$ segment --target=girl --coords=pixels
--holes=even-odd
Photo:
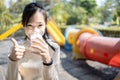
[[[12,41],[14,45],[11,53],[8,58],[8,66],[6,80],[59,80],[58,75],[56,68],[59,64],[60,56],[60,47],[55,43],[48,38],[46,28],[47,20],[47,16],[43,7],[38,3],[31,3],[25,6],[22,17],[22,24],[23,24],[26,36],[26,39],[23,45],[19,45],[15,39],[13,38],[12,37]],[[31,36],[33,34],[37,36],[33,38],[33,40]],[[42,37],[39,36],[42,35]]]

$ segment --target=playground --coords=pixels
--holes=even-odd
[[[86,28],[81,30],[79,29],[75,29],[74,27],[70,27],[66,28],[64,35],[61,32],[56,26],[56,25],[53,21],[49,21],[47,25],[48,32],[53,40],[58,43],[61,47],[60,60],[61,58],[61,64],[59,69],[60,75],[59,75],[61,79],[59,80],[97,80],[113,80],[117,75],[120,71],[120,59],[119,61],[120,53],[120,38],[106,37],[105,37],[98,31],[94,29],[90,28]],[[7,56],[10,52],[10,48],[12,45],[10,38],[11,37],[7,38],[9,35],[15,32],[20,29],[22,25],[21,24],[17,24],[19,25],[14,26],[10,29],[1,35],[0,36],[0,41],[1,39],[0,46],[0,51],[1,51],[0,55],[1,76],[2,74],[1,79],[5,74],[5,73],[7,66]],[[18,42],[22,40],[20,39],[24,39],[24,37],[16,37],[16,38]],[[119,80],[118,78],[117,80]],[[6,48],[3,48],[4,47]]]
[[[119,71],[120,73],[120,69],[118,68],[108,66],[95,61],[87,60],[72,60],[72,53],[71,51],[67,51],[62,48],[61,49],[61,55],[60,53],[61,57],[60,55],[61,59],[60,57],[61,61],[61,64],[59,70],[60,68],[60,80],[113,80],[113,79],[118,73]],[[6,74],[4,73],[2,72],[5,71],[6,71],[7,65],[7,55],[9,54],[10,50],[10,48],[12,44],[10,40],[11,39],[7,39],[5,40],[0,42],[0,52],[1,50],[0,55],[0,80],[4,80],[1,78]],[[18,39],[19,41],[19,38]],[[4,47],[6,48],[3,48]]]
[[[45,7],[46,13],[48,17],[46,19],[49,21],[46,21],[46,29],[49,35],[48,36],[55,42],[60,46],[60,63],[58,71],[59,73],[60,80],[120,80],[120,10],[119,6],[120,2],[119,0],[92,0],[94,1],[88,0],[19,0],[14,0],[2,0],[4,1],[0,3],[1,4],[0,9],[1,12],[0,17],[1,18],[0,23],[0,76],[0,80],[5,80],[5,77],[8,65],[8,56],[11,52],[11,48],[13,45],[11,38],[15,38],[18,43],[18,44],[22,42],[21,41],[25,40],[25,34],[23,26],[21,22],[21,20],[23,8],[26,4],[32,1],[34,1],[42,3]],[[101,1],[101,5],[96,4],[99,3],[96,1]],[[10,3],[9,6],[4,4],[8,4],[6,3]],[[10,71],[10,74],[12,74],[12,71]],[[113,5],[114,2],[114,7]]]

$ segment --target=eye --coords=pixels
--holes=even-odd
[[[43,25],[41,24],[37,26],[39,27],[39,28]]]
[[[29,29],[33,29],[33,26],[30,24],[28,24],[27,27]]]

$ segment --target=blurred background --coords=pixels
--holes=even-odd
[[[77,28],[89,27],[93,27],[101,31],[104,36],[106,36],[119,37],[120,31],[120,9],[119,4],[120,6],[120,0],[4,0],[0,2],[0,34],[1,34],[20,22],[21,22],[21,18],[22,12],[24,8],[24,6],[30,2],[39,2],[43,4],[48,14],[48,17],[51,17],[57,23],[57,27],[63,32],[64,32],[65,28],[69,26],[69,25],[73,25]],[[20,30],[14,35],[21,35],[23,34],[19,34]]]
[[[47,26],[48,31],[54,40],[62,47],[60,57],[61,55],[61,64],[63,68],[61,68],[61,80],[113,80],[113,79],[117,74],[120,70],[120,0],[4,0],[0,1],[0,53],[0,66],[4,66],[3,67],[6,71],[8,53],[10,52],[10,48],[12,44],[10,40],[11,37],[15,37],[20,42],[22,36],[23,40],[25,36],[24,30],[21,24],[18,24],[21,22],[21,18],[23,10],[26,4],[30,3],[31,2],[38,2],[42,3],[45,8],[46,12],[47,10],[48,20],[49,20]],[[78,58],[83,59],[86,57],[86,53],[82,51],[84,50],[88,51],[87,57],[89,59],[84,60],[74,60]],[[119,68],[116,68],[109,66],[112,59],[114,66]],[[96,62],[96,61],[101,61],[99,62],[105,63],[105,61],[107,65],[104,65]],[[90,42],[91,37],[93,41],[94,42]],[[98,35],[96,40],[96,34]],[[88,44],[92,45],[89,47]],[[94,61],[87,60],[91,59]],[[76,38],[79,37],[79,39]],[[80,36],[83,35],[82,37]],[[5,39],[7,40],[2,40]],[[86,44],[88,45],[83,45]],[[88,47],[89,49],[87,50]],[[1,75],[1,70],[0,73]],[[0,79],[1,80],[1,76]]]

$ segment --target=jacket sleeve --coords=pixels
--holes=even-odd
[[[59,73],[58,75],[59,71],[58,67],[59,69],[60,60],[60,49],[59,45],[54,42],[50,41],[49,40],[50,45],[52,45],[55,49],[55,51],[52,56],[53,62],[53,64],[49,66],[47,66],[43,65],[43,74],[44,80],[59,80],[59,75],[58,77]]]
[[[6,80],[22,80],[20,75],[18,71],[18,62],[16,61],[11,61],[9,58],[8,61],[8,67],[6,75]]]

